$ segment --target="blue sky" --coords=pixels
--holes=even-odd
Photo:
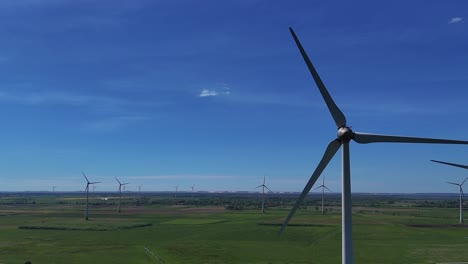
[[[289,25],[293,27],[331,94],[355,131],[468,140],[468,76],[468,3],[464,1],[297,1],[293,2],[261,0],[217,1],[29,0],[0,2],[0,147],[0,191],[49,190],[56,184],[59,191],[84,190],[83,170],[93,181],[103,181],[95,190],[114,190],[118,187],[113,177],[130,182],[129,190],[137,190],[136,185],[144,185],[143,190],[168,191],[178,184],[180,190],[189,190],[194,183],[197,190],[216,191],[253,190],[267,174],[267,184],[273,191],[301,191],[321,157],[327,145],[336,136],[336,128],[288,30]],[[352,188],[353,192],[457,192],[446,181],[462,181],[467,171],[428,162],[431,158],[468,165],[468,146],[451,146],[388,144],[361,145],[351,143]],[[340,191],[341,157],[338,153],[324,173],[329,189]]]

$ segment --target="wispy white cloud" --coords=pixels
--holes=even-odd
[[[137,123],[145,121],[150,118],[143,116],[120,116],[118,117],[113,117],[105,119],[90,122],[83,125],[83,129],[88,132],[95,132],[102,133],[115,131]]]
[[[121,105],[125,103],[125,101],[116,98],[101,96],[82,95],[62,93],[52,92],[33,92],[15,93],[0,91],[0,100],[3,101],[15,103],[35,105],[46,104],[52,104],[73,105],[77,106],[82,105]]]
[[[214,179],[234,179],[239,178],[238,176],[220,175],[158,175],[156,176],[129,176],[124,178],[129,179],[134,179],[149,180],[153,179],[158,180],[164,180],[168,179],[170,180],[174,179],[181,180],[193,180]]]
[[[455,17],[451,18],[448,22],[448,24],[458,23],[463,21],[463,18],[461,17]]]
[[[219,87],[218,87],[210,89],[202,89],[202,90],[198,96],[201,97],[213,97],[223,95],[229,95],[230,93],[230,89],[225,83],[217,84],[217,86],[221,86]]]

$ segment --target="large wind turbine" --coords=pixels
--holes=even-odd
[[[86,205],[85,216],[85,220],[88,220],[88,208],[89,192],[89,185],[93,185],[101,182],[90,182],[84,173],[83,171],[82,173],[87,182],[85,190],[86,192]]]
[[[322,202],[321,207],[322,215],[324,215],[324,189],[326,189],[331,192],[332,192],[329,188],[325,186],[324,182],[325,180],[325,175],[323,178],[323,182],[321,186],[319,186],[316,188],[315,189],[323,188],[322,189]]]
[[[118,209],[118,213],[122,212],[121,211],[121,207],[122,191],[122,186],[126,187],[124,186],[130,183],[121,183],[115,176],[116,181],[119,183],[119,198]]]
[[[264,213],[264,192],[265,188],[269,190],[271,192],[272,192],[265,184],[265,177],[264,175],[263,184],[256,187],[257,188],[263,187],[262,188],[262,213]]]
[[[353,131],[347,125],[345,116],[337,106],[328,92],[298,39],[293,30],[289,28],[297,46],[330,112],[338,130],[337,138],[331,141],[318,165],[285,221],[280,231],[280,234],[287,225],[291,218],[322,172],[341,146],[343,146],[342,159],[342,263],[347,264],[353,263],[352,228],[352,212],[350,174],[350,163],[349,144],[351,140],[355,141],[362,144],[379,142],[406,143],[427,143],[450,144],[468,144],[468,141],[449,140],[439,139],[409,137],[362,133]]]
[[[448,182],[446,182],[450,184],[457,185],[459,188],[459,202],[460,216],[459,223],[463,223],[463,199],[464,195],[462,187],[465,182],[468,178],[468,176],[462,183],[458,184],[459,183]],[[433,162],[435,162],[461,168],[468,169],[468,167],[467,165],[463,165],[452,163],[434,160],[430,160]]]

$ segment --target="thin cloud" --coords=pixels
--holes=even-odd
[[[454,17],[450,19],[448,23],[449,24],[458,23],[463,21],[463,18],[461,17]]]
[[[158,176],[129,176],[124,178],[129,179],[142,179],[140,180],[147,179],[152,179],[159,180],[172,179],[185,180],[196,179],[200,180],[205,179],[232,179],[239,178],[235,176],[219,175],[160,175]]]
[[[218,96],[219,94],[219,93],[213,90],[211,90],[203,89],[199,95],[199,97],[203,97]]]
[[[135,124],[148,120],[149,118],[142,116],[121,116],[117,117],[114,117],[106,119],[90,122],[83,125],[83,129],[88,132],[97,132],[99,133],[116,131]]]
[[[117,98],[98,96],[80,95],[68,94],[64,93],[44,92],[20,93],[0,92],[0,100],[3,101],[15,103],[35,105],[48,104],[52,104],[73,105],[77,106],[82,105],[120,105],[125,102]]]
[[[230,95],[230,88],[224,83],[219,83],[215,86],[219,86],[219,87],[212,89],[203,89],[198,96],[201,97],[214,97],[224,95]]]

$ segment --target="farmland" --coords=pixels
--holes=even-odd
[[[294,196],[268,195],[266,214],[260,214],[258,196],[213,195],[209,196],[198,195],[193,198],[189,195],[175,198],[169,195],[159,195],[145,194],[144,198],[136,195],[126,197],[122,206],[122,213],[118,214],[115,199],[102,199],[106,194],[97,194],[92,196],[90,208],[90,221],[85,221],[82,195],[61,193],[56,195],[20,194],[4,195],[0,201],[0,263],[87,263],[339,263],[341,259],[341,214],[338,195],[329,195],[326,202],[327,208],[325,216],[320,214],[318,196],[309,197],[307,205],[299,210],[284,233],[278,237],[280,225],[294,203]],[[458,225],[458,211],[455,197],[425,197],[363,196],[356,195],[354,199],[353,218],[353,233],[356,263],[444,263],[468,261],[468,225]]]

